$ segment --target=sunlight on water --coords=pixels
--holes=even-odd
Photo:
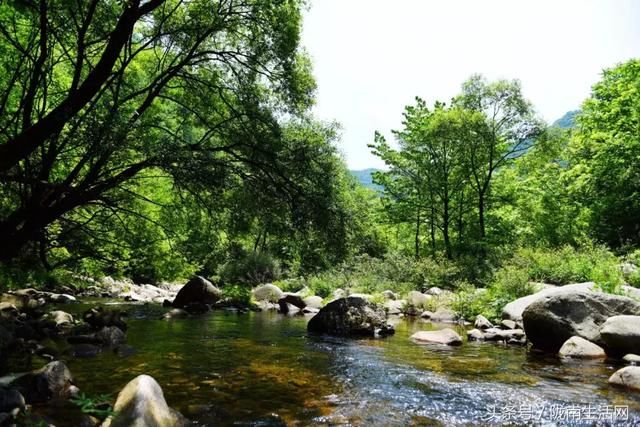
[[[129,313],[127,343],[136,350],[124,358],[109,351],[88,359],[64,358],[75,377],[79,387],[87,394],[116,393],[132,378],[143,373],[151,375],[162,385],[168,404],[201,425],[259,425],[351,423],[355,425],[445,425],[490,423],[491,408],[527,407],[550,408],[554,405],[629,405],[629,424],[640,423],[640,397],[607,387],[607,379],[615,367],[599,362],[562,362],[555,358],[533,355],[525,349],[491,344],[467,343],[459,347],[414,344],[408,337],[415,331],[440,327],[420,320],[398,322],[396,335],[385,339],[348,340],[340,338],[306,336],[307,317],[284,317],[274,313],[239,314],[221,311],[188,319],[168,321],[158,320],[163,311],[159,306],[123,306]],[[514,413],[510,423],[527,424],[526,414]],[[537,423],[553,424],[551,414],[542,414]],[[35,368],[39,362],[33,360],[34,365],[15,364],[12,370]],[[86,306],[76,305],[73,310],[80,311]]]

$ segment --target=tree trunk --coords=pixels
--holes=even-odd
[[[421,212],[419,208],[418,208],[416,216],[416,220],[415,241],[415,258],[418,259],[420,258],[420,234]]]

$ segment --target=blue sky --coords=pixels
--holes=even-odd
[[[390,130],[400,128],[402,109],[418,95],[432,103],[435,99],[447,101],[458,92],[461,83],[473,73],[481,73],[492,79],[498,78],[521,79],[526,96],[533,102],[542,118],[551,123],[569,110],[576,109],[589,94],[591,85],[597,81],[602,69],[633,57],[640,57],[640,0],[441,0],[312,0],[305,15],[303,44],[313,60],[318,87],[315,115],[322,120],[335,120],[342,124],[341,149],[350,168],[380,167],[381,163],[367,149],[376,129],[391,138]]]

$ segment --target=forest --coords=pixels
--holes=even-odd
[[[263,282],[291,279],[324,289],[348,286],[368,292],[401,286],[418,290],[433,285],[451,289],[472,286],[525,287],[528,281],[563,283],[594,280],[610,290],[624,282],[617,258],[638,262],[640,197],[637,158],[640,63],[637,59],[606,69],[568,126],[549,125],[539,118],[517,80],[489,81],[479,75],[471,75],[454,98],[429,105],[419,97],[403,111],[403,127],[386,136],[376,133],[369,146],[388,168],[373,174],[381,192],[364,188],[351,176],[340,153],[340,124],[318,122],[311,113],[315,87],[310,60],[300,47],[300,5],[295,2],[215,2],[216,14],[194,5],[156,1],[123,8],[119,2],[91,2],[83,9],[43,1],[39,9],[19,2],[1,6],[2,58],[0,211],[2,282],[3,287],[54,286],[70,275],[127,277],[141,284],[183,279],[197,273],[229,285],[251,286]],[[504,275],[517,283],[500,283]],[[629,279],[640,285],[640,274]]]
[[[397,114],[403,125],[388,135],[372,129],[368,149],[386,165],[372,173],[372,186],[363,186],[349,170],[341,150],[341,123],[318,120],[313,113],[316,91],[312,61],[301,43],[302,17],[306,2],[299,0],[140,0],[114,1],[19,0],[0,3],[0,291],[9,292],[24,288],[52,291],[84,288],[105,277],[141,284],[183,283],[196,274],[206,278],[239,307],[256,305],[253,288],[269,282],[290,293],[302,290],[330,302],[337,289],[382,303],[386,291],[399,295],[436,288],[448,292],[447,307],[465,321],[480,315],[498,320],[506,303],[533,293],[537,284],[562,285],[591,282],[602,292],[623,296],[629,287],[640,288],[640,89],[640,59],[606,65],[581,106],[553,124],[544,122],[517,78],[491,80],[479,74],[470,75],[451,98],[428,102],[432,95],[424,92]],[[409,316],[416,308],[411,301],[401,311]]]

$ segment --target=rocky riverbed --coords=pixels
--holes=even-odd
[[[601,294],[589,284],[574,285],[551,294],[547,291],[513,304],[521,308],[520,314],[496,322],[479,316],[472,325],[461,322],[452,311],[432,301],[446,301],[446,292],[438,289],[401,296],[385,291],[383,302],[368,302],[372,296],[337,294],[324,300],[307,292],[287,293],[270,284],[254,289],[255,307],[231,306],[221,291],[203,278],[195,277],[185,286],[152,287],[127,283],[102,285],[84,292],[55,293],[23,290],[2,296],[0,337],[2,345],[0,425],[38,420],[54,425],[130,425],[136,418],[156,417],[157,425],[223,425],[243,422],[263,425],[314,424],[396,425],[405,424],[525,423],[533,410],[542,422],[580,425],[591,411],[603,417],[618,408],[605,423],[624,425],[640,422],[639,362],[637,302],[627,297]],[[580,418],[556,420],[559,415],[578,411]],[[149,414],[128,409],[146,407]],[[123,298],[113,299],[117,291]]]

